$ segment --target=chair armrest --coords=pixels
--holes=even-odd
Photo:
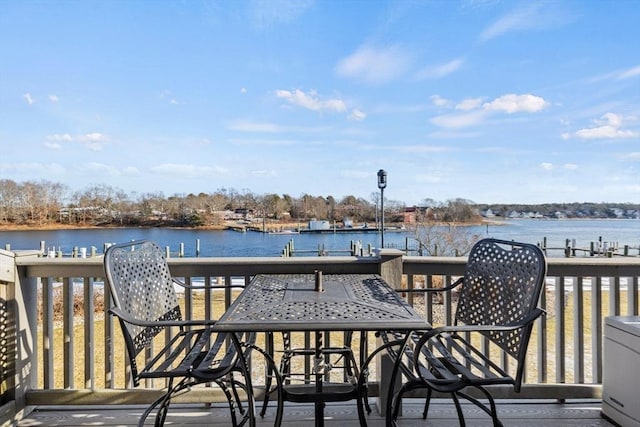
[[[201,326],[203,327],[215,325],[216,321],[214,320],[166,320],[148,321],[135,318],[115,306],[109,309],[109,313],[110,313],[128,323],[145,327],[174,327]]]
[[[540,308],[536,308],[521,320],[517,322],[503,325],[457,325],[436,327],[430,330],[425,331],[416,345],[417,348],[421,348],[429,339],[442,333],[459,332],[479,332],[502,331],[508,331],[520,329],[528,325],[546,312]]]
[[[445,287],[433,288],[419,288],[409,289],[397,288],[393,291],[405,293],[430,292],[437,292],[448,291],[453,289],[462,284],[464,280],[464,277],[460,277],[455,281],[451,284]]]

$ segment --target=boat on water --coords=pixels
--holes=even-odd
[[[296,230],[286,229],[284,230],[273,230],[268,232],[267,234],[284,235],[288,235],[290,234],[295,235],[300,234],[300,231]]]

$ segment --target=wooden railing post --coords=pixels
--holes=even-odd
[[[7,313],[8,349],[7,360],[9,367],[7,373],[9,377],[7,383],[11,386],[7,391],[7,398],[13,400],[9,404],[13,411],[9,411],[6,415],[11,415],[14,423],[21,419],[26,414],[27,404],[26,393],[36,385],[36,372],[37,360],[35,336],[38,325],[37,306],[37,292],[36,279],[26,277],[25,269],[17,266],[18,258],[38,257],[39,251],[22,251],[20,252],[4,253],[0,254],[3,260],[2,269],[12,281],[7,280],[6,295],[1,298],[5,301]],[[5,264],[10,259],[9,266]]]
[[[13,253],[4,250],[0,250],[0,425],[4,425],[11,424],[15,416],[15,378],[14,380],[15,368],[16,339],[15,332],[15,312],[12,308],[11,299],[14,292],[15,282],[15,263]]]
[[[395,249],[380,249],[378,255],[380,260],[379,269],[379,273],[382,277],[392,288],[397,289],[401,288],[403,269],[403,251]],[[381,352],[376,359],[376,372],[378,373],[379,385],[379,392],[377,398],[377,406],[381,415],[384,415],[388,404],[392,403],[387,401],[389,387],[391,386],[391,374],[393,371],[393,362],[386,352]],[[401,376],[397,376],[393,389],[398,390],[401,384]],[[382,340],[378,337],[377,344],[382,346]]]
[[[30,286],[36,279],[27,279],[17,266],[15,261],[17,257],[28,256],[36,256],[37,252],[31,251],[20,254],[6,251],[0,251],[0,362],[1,366],[0,381],[0,425],[13,424],[23,415],[26,407],[26,391],[35,384],[35,377],[34,372],[36,364],[35,343],[34,338],[37,325],[37,302],[36,286]]]
[[[401,286],[403,270],[403,251],[396,249],[383,249],[378,251],[378,256],[380,260],[379,269],[379,273],[386,282],[394,289],[399,289]]]

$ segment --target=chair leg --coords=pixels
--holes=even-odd
[[[494,427],[502,427],[503,425],[498,418],[497,413],[497,409],[495,401],[490,393],[483,387],[479,386],[475,386],[476,389],[482,392],[487,399],[489,403],[489,408],[479,400],[462,392],[457,393],[481,409],[491,417]]]
[[[256,420],[255,419],[255,407],[253,395],[253,388],[252,386],[250,369],[245,356],[245,348],[250,350],[254,348],[253,346],[241,343],[236,333],[231,334],[232,341],[238,352],[238,362],[237,360],[238,367],[245,381],[243,385],[247,399],[247,417],[242,421],[241,425],[248,421],[250,427],[255,427]]]
[[[272,355],[268,352],[252,344],[249,347],[253,350],[258,351],[265,358],[267,365],[267,370],[271,372],[276,380],[275,390],[277,395],[276,401],[277,403],[276,414],[274,426],[278,427],[282,424],[284,404],[282,393],[283,387],[283,381],[281,376],[276,368],[275,362]],[[266,405],[261,409],[263,414],[266,409]],[[270,390],[266,388],[265,393],[268,394]],[[271,376],[269,376],[269,380],[271,381]],[[268,400],[264,401],[268,403]]]
[[[157,410],[161,411],[164,406],[165,408],[165,418],[166,416],[166,408],[168,408],[168,404],[169,398],[173,391],[173,377],[169,380],[167,392],[162,396],[154,401],[150,406],[148,406],[141,416],[138,423],[138,427],[143,427],[147,418],[154,409],[160,405],[160,409]],[[156,415],[154,422],[154,425],[163,425],[164,419],[158,424],[160,419],[159,416],[160,412],[159,411]]]
[[[232,425],[236,427],[243,424],[248,415],[243,408],[237,391],[237,387],[243,386],[235,381],[230,377],[226,380],[217,380],[216,383],[225,395],[229,408]],[[243,421],[239,423],[236,413],[236,409],[243,417]]]
[[[427,417],[430,404],[430,400],[432,395],[432,390],[433,389],[429,388],[427,390],[427,396],[425,400],[425,403],[423,411],[423,419],[426,419]]]
[[[452,392],[451,395],[455,405],[460,425],[460,427],[465,427],[466,425],[460,402],[456,393],[457,392]]]

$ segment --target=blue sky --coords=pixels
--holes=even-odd
[[[640,1],[501,1],[497,0],[425,1],[289,0],[235,1],[33,1],[1,0],[0,5],[0,178],[19,182],[49,180],[80,190],[104,183],[131,194],[162,193],[166,196],[229,189],[265,194],[371,197],[377,190],[376,172],[382,168],[389,174],[385,198],[413,205],[427,198],[442,201],[461,197],[479,203],[610,202],[640,203]]]

